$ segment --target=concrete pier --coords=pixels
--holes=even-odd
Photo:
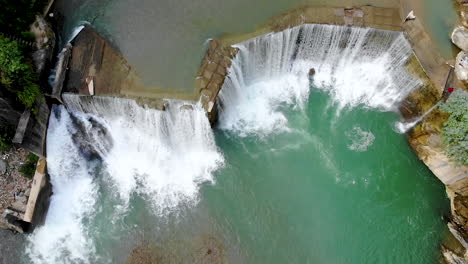
[[[46,168],[46,158],[40,158],[37,164],[36,169],[34,176],[30,194],[24,215],[23,221],[36,225],[42,224],[46,214],[49,202],[49,198],[52,193],[51,190],[51,186],[49,182],[47,173]]]

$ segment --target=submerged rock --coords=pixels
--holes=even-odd
[[[468,79],[468,55],[465,51],[461,51],[457,56],[456,58],[455,69],[456,76],[457,76],[459,80],[463,81],[467,81]]]
[[[467,51],[468,49],[468,29],[462,26],[459,26],[454,29],[454,30],[451,37],[453,43],[461,49],[465,51]]]
[[[170,263],[193,263],[216,264],[223,264],[227,263],[224,246],[220,240],[210,235],[201,235],[199,238],[176,241],[164,241],[163,244],[158,245],[146,242],[142,243],[133,249],[129,255],[126,264],[147,264]]]
[[[101,123],[95,118],[90,116],[83,119],[79,118],[75,116],[71,115],[72,120],[75,126],[75,130],[72,133],[72,138],[74,142],[79,148],[82,154],[88,159],[101,159],[103,155],[109,152],[112,147],[113,143],[112,139],[106,126]]]

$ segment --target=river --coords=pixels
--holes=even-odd
[[[388,40],[389,47],[362,48],[365,60],[356,60],[351,50],[337,48],[332,55],[324,51],[333,44],[321,46],[324,58],[303,49],[305,61],[271,65],[252,58],[275,50],[256,54],[252,46],[263,47],[277,38],[257,39],[255,44],[240,43],[242,57],[234,63],[240,70],[231,79],[242,78],[242,82],[226,84],[221,95],[224,105],[218,126],[211,131],[199,105],[173,101],[166,113],[143,109],[128,100],[102,100],[91,106],[82,106],[72,97],[65,100],[73,106],[68,113],[63,107],[55,107],[48,136],[48,158],[54,193],[46,223],[27,238],[22,259],[24,263],[124,263],[136,246],[147,246],[157,260],[166,263],[396,263],[438,263],[440,244],[447,230],[443,217],[449,214],[449,205],[442,185],[412,152],[404,136],[393,130],[399,115],[394,113],[395,107],[405,94],[418,86],[418,81],[401,69],[409,50],[391,48],[406,46],[400,35],[367,30],[344,32],[341,28],[315,27],[304,31],[325,34],[337,34],[358,46],[371,36]],[[78,24],[90,22],[120,50],[136,68],[148,85],[172,89],[192,89],[193,78],[206,47],[206,40],[227,33],[250,31],[270,17],[306,2],[300,1],[238,1],[234,2],[204,1],[97,1],[58,1],[58,7],[66,16],[62,39],[66,39]],[[313,81],[306,78],[310,66],[319,70]],[[313,4],[344,5],[342,1],[317,1]],[[379,1],[380,6],[394,7],[396,1]],[[440,48],[448,52],[450,48],[440,36]],[[433,29],[433,34],[441,36],[442,29]],[[86,115],[80,111],[99,108]],[[440,17],[428,15],[436,21]]]

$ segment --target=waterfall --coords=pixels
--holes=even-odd
[[[198,190],[201,183],[213,182],[212,173],[224,163],[223,155],[218,151],[210,125],[200,104],[191,104],[178,101],[170,101],[166,111],[158,111],[139,106],[134,100],[103,97],[82,97],[74,95],[63,95],[66,107],[56,105],[50,120],[48,138],[48,166],[54,191],[45,224],[35,230],[28,240],[27,253],[33,263],[95,263],[100,261],[93,259],[96,246],[91,238],[95,235],[89,229],[89,224],[98,210],[100,195],[97,174],[110,183],[119,203],[112,214],[116,217],[122,217],[128,210],[132,196],[137,195],[150,203],[153,214],[163,217],[167,213],[174,212],[179,205],[194,205],[197,201]]]
[[[407,132],[422,121],[425,117],[438,107],[443,101],[442,100],[433,106],[428,110],[421,116],[417,118],[416,119],[416,120],[408,122],[396,122],[394,126],[396,131],[399,133],[403,134]]]
[[[421,81],[406,70],[406,64],[413,52],[403,33],[363,28],[329,25],[313,25],[309,24],[288,29],[281,32],[267,34],[236,45],[239,51],[233,62],[219,96],[220,118],[219,126],[223,129],[237,131],[242,137],[251,133],[259,135],[275,132],[288,131],[287,120],[283,113],[279,111],[279,107],[287,105],[299,110],[305,108],[311,86],[329,93],[333,102],[341,109],[355,107],[359,105],[384,111],[390,111],[413,90],[421,85]],[[312,67],[317,71],[312,80],[309,81],[308,72]]]

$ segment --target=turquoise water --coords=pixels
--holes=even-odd
[[[396,118],[394,114],[357,109],[343,112],[337,117],[334,107],[329,107],[329,97],[322,92],[312,91],[307,109],[304,113],[288,112],[288,119],[295,132],[270,136],[261,140],[255,137],[242,138],[217,130],[217,141],[228,162],[226,168],[218,172],[216,185],[205,187],[202,196],[215,218],[232,237],[237,237],[248,263],[438,263],[438,250],[445,227],[442,215],[449,213],[443,187],[425,166],[414,155],[403,136],[394,132],[391,127]],[[376,138],[366,151],[351,150],[353,135],[357,128],[373,134]]]
[[[443,56],[447,59],[454,59],[456,55],[457,51],[451,40],[451,33],[459,21],[457,13],[455,9],[455,1],[449,0],[424,0],[423,11],[424,21],[432,38],[440,49]]]
[[[240,33],[253,31],[259,25],[263,24],[271,17],[293,8],[306,4],[318,5],[341,6],[363,5],[371,3],[385,7],[397,6],[397,0],[284,0],[269,1],[265,0],[243,0],[229,1],[207,0],[167,0],[163,1],[145,0],[119,0],[115,1],[105,0],[80,0],[64,1],[58,0],[57,4],[58,10],[65,15],[64,32],[64,39],[68,37],[77,25],[84,22],[89,22],[102,34],[117,47],[141,75],[147,85],[171,89],[193,89],[195,76],[206,48],[206,43],[208,39],[217,37],[225,33]]]
[[[393,131],[393,124],[398,118],[397,114],[379,112],[360,107],[340,111],[331,103],[329,95],[313,87],[305,107],[301,110],[284,106],[281,110],[288,120],[289,132],[280,132],[262,136],[240,136],[236,133],[215,129],[216,145],[224,156],[225,164],[214,173],[214,183],[202,182],[195,203],[182,201],[176,208],[170,208],[162,214],[154,208],[154,197],[161,199],[160,194],[137,189],[131,193],[127,206],[122,203],[122,194],[107,168],[89,160],[92,193],[96,200],[96,204],[87,204],[89,196],[76,197],[91,184],[76,172],[70,173],[67,169],[81,171],[75,167],[79,159],[68,165],[59,178],[68,178],[73,182],[64,186],[56,186],[55,200],[44,227],[36,231],[28,246],[40,252],[31,260],[24,255],[26,263],[125,263],[134,248],[142,244],[150,246],[161,263],[312,263],[316,264],[363,263],[439,263],[439,247],[447,230],[443,216],[450,214],[443,186],[417,158],[408,146],[404,136]],[[132,153],[130,145],[128,152],[123,153],[129,168],[135,160],[128,153]],[[69,152],[67,144],[60,141],[52,144]],[[206,152],[199,152],[199,159],[209,158]],[[156,175],[161,182],[168,176]],[[54,156],[55,150],[49,149],[49,155]],[[189,166],[181,162],[180,167]],[[86,211],[82,215],[77,209]],[[69,210],[74,212],[70,219]]]

